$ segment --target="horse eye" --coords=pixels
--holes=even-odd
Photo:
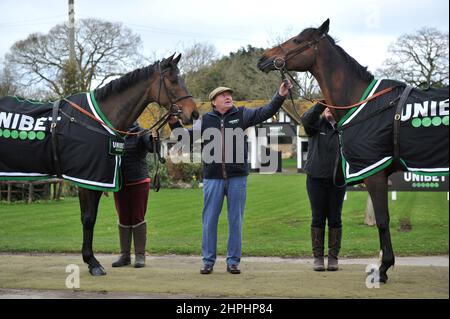
[[[292,40],[294,41],[293,42],[296,44],[300,44],[302,41],[296,38]]]

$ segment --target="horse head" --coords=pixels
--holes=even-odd
[[[321,40],[326,37],[328,33],[330,20],[328,19],[318,28],[308,28],[304,30],[299,34],[291,38],[283,43],[265,51],[258,63],[258,68],[265,73],[275,70],[284,69],[301,72],[310,71],[313,67],[316,61],[316,56],[321,44]]]
[[[194,99],[187,89],[184,81],[180,74],[178,64],[181,58],[181,53],[176,58],[174,54],[168,58],[161,61],[157,64],[157,79],[153,83],[150,92],[152,95],[154,101],[168,110],[178,114],[184,124],[192,124],[193,120],[198,119],[199,115]]]

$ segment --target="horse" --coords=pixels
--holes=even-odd
[[[337,122],[344,120],[354,111],[357,105],[367,101],[356,102],[360,101],[374,80],[374,76],[363,67],[352,57],[336,44],[332,37],[328,35],[330,19],[328,19],[318,28],[306,28],[299,34],[280,44],[265,51],[258,62],[258,68],[264,72],[280,70],[285,74],[289,71],[310,72],[318,82],[324,97],[325,102],[319,102],[329,107]],[[388,176],[395,171],[400,169],[399,165],[389,164],[382,169],[364,178],[359,182],[364,182],[372,199],[379,236],[381,255],[381,263],[378,268],[379,282],[386,283],[388,279],[387,270],[396,263],[392,245],[389,225],[390,221],[388,207]],[[395,98],[391,99],[384,109],[397,106],[397,113],[400,113],[398,107],[404,101],[402,92],[406,91],[405,85],[393,82],[395,86],[391,90],[396,92]],[[392,130],[386,130],[387,139],[383,141],[389,149],[392,145],[393,150],[387,149],[389,153],[395,152],[395,138],[393,138]],[[443,151],[444,162],[446,162],[448,176],[448,147],[444,146],[447,152]],[[439,136],[448,143],[448,130]],[[448,88],[444,94],[446,106],[448,112]],[[389,120],[392,127],[394,120],[394,115]],[[365,142],[367,146],[371,146],[369,142]],[[395,114],[400,118],[400,114]]]
[[[82,95],[78,94],[61,100],[57,103],[66,103],[65,109],[53,107],[52,131],[55,127],[66,125],[70,129],[78,125],[81,133],[76,133],[77,143],[90,145],[97,136],[110,135],[119,132],[119,137],[122,141],[128,130],[141,114],[148,104],[155,102],[167,109],[166,120],[170,115],[175,114],[181,119],[184,124],[190,124],[199,117],[195,102],[191,94],[187,90],[177,65],[181,58],[181,54],[175,58],[175,54],[146,67],[134,70],[100,88],[88,93],[87,99],[95,100],[95,112],[102,115],[100,120],[91,119],[92,115],[85,112],[78,104],[73,102]],[[92,244],[99,203],[103,190],[92,186],[86,186],[76,183],[78,187],[78,193],[83,231],[82,256],[84,262],[88,265],[89,271],[92,276],[99,276],[106,275],[106,271],[94,255]],[[54,173],[49,175],[60,175],[55,173],[57,164],[63,166],[59,169],[66,169],[76,164],[76,158],[71,158],[58,162],[58,158],[53,154],[48,162],[53,162],[48,165]],[[84,169],[95,172],[102,169],[103,161]],[[11,142],[13,138],[8,138],[5,143]],[[115,145],[123,146],[123,143],[115,143]],[[59,152],[54,147],[52,153]],[[94,148],[92,152],[102,152]],[[32,142],[36,142],[35,133]],[[115,163],[120,162],[120,155]],[[4,124],[8,118],[4,116]],[[101,129],[102,125],[108,132]],[[118,186],[117,177],[116,184],[116,191]],[[59,151],[63,152],[60,145]],[[65,118],[64,124],[61,118]],[[6,130],[2,130],[5,136]],[[76,149],[78,145],[71,147]],[[8,145],[4,144],[6,150]],[[75,178],[70,181],[77,181]],[[23,137],[26,138],[26,132]],[[51,134],[55,136],[59,134]]]

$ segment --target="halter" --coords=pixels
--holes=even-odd
[[[290,59],[307,50],[314,46],[314,62],[315,64],[318,48],[317,46],[321,39],[325,38],[328,34],[324,33],[319,37],[307,42],[303,45],[288,51],[283,48],[281,44],[277,46],[284,53],[284,57],[277,57],[273,60],[273,64],[275,69],[280,71],[282,81],[286,81],[286,73],[289,77],[297,86],[303,93],[303,96],[299,96],[303,99],[315,103],[315,101],[307,97],[305,91],[294,77],[292,74],[290,74],[286,67],[286,62]],[[295,107],[294,100],[292,94],[291,89],[289,89],[289,94],[295,113],[300,117]]]
[[[311,41],[306,42],[304,45],[298,47],[291,50],[287,51],[283,48],[281,44],[277,46],[281,49],[280,50],[284,53],[284,58],[280,57],[277,57],[274,61],[274,67],[278,70],[285,68],[286,61],[287,61],[292,58],[305,51],[314,46],[315,55],[314,56],[314,61],[316,56],[318,48],[317,45],[320,41],[322,39],[326,37],[328,35],[324,32],[321,36]],[[281,66],[277,65],[277,61],[281,61]]]
[[[177,102],[187,98],[192,98],[192,95],[188,94],[174,99],[173,101],[172,99],[167,88],[166,83],[165,83],[163,74],[167,71],[166,70],[162,71],[160,62],[158,62],[158,71],[160,75],[160,78],[157,98],[156,102],[160,107],[161,105],[160,101],[161,93],[162,89],[164,88],[164,90],[168,99],[170,104],[168,112],[161,118],[163,118],[167,116],[167,118],[172,115],[177,115],[181,113],[181,109],[178,105]],[[157,125],[153,125],[149,130],[155,127]],[[154,124],[158,124],[159,120],[157,123]]]

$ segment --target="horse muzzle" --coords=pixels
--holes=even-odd
[[[265,57],[267,56],[264,56],[260,58],[257,64],[257,67],[262,71],[266,73],[270,72],[271,71],[276,70],[275,63],[275,59],[271,57],[272,58]]]

